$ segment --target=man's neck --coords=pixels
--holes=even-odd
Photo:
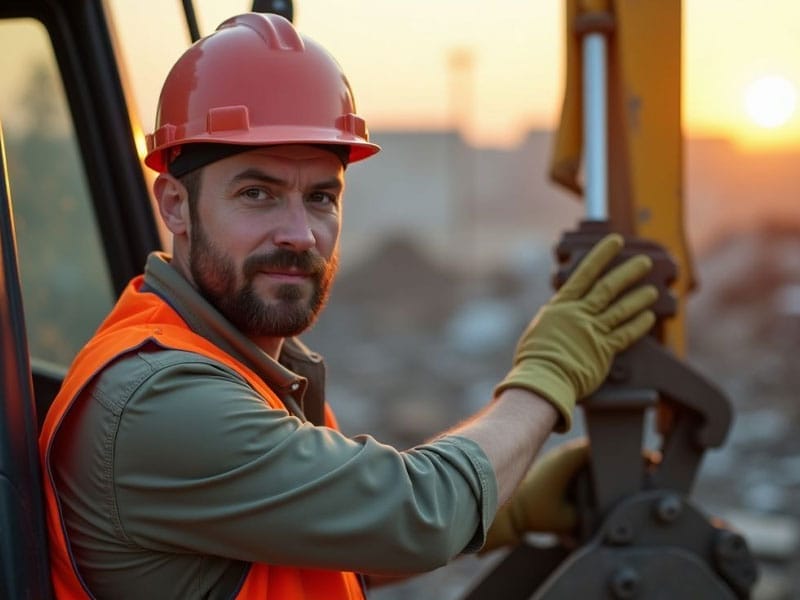
[[[267,336],[253,337],[248,336],[251,341],[272,358],[277,361],[281,351],[283,343],[285,338],[281,337],[271,337]]]

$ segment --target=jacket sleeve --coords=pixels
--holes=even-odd
[[[496,510],[496,481],[490,465],[481,448],[465,438],[447,436],[402,452],[366,436],[349,438],[331,428],[315,426],[268,406],[241,377],[223,366],[185,353],[182,359],[162,365],[153,364],[149,376],[135,388],[120,415],[113,448],[113,491],[120,531],[129,543],[157,551],[206,553],[248,561],[387,574],[415,573],[439,567],[461,552],[479,549]]]

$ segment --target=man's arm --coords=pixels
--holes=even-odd
[[[86,465],[98,465],[98,452],[113,461],[113,496],[94,500],[98,507],[115,507],[113,517],[125,543],[148,551],[171,553],[192,552],[266,563],[383,573],[414,573],[439,567],[468,547],[477,551],[497,507],[493,468],[478,445],[465,437],[447,436],[402,452],[362,435],[351,439],[334,430],[302,422],[281,410],[271,409],[245,382],[227,368],[195,355],[174,351],[138,357],[157,367],[116,414],[120,420],[112,434],[90,442],[91,432],[76,432],[82,447],[61,458],[63,468],[73,473],[86,472]],[[117,389],[130,379],[130,361],[105,372],[100,382],[104,389]],[[102,411],[104,407],[93,400],[91,412]]]
[[[492,465],[497,483],[498,497],[498,505],[507,501],[529,467],[533,459],[557,423],[558,413],[551,403],[530,391],[519,388],[510,388],[500,393],[493,403],[473,418],[451,431],[450,434],[457,435],[470,439],[481,447]]]

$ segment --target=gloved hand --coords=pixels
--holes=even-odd
[[[645,335],[655,322],[655,315],[647,309],[658,297],[657,287],[651,285],[641,286],[618,297],[622,292],[649,272],[652,267],[652,260],[643,254],[633,257],[601,277],[604,270],[623,247],[623,238],[617,234],[610,234],[602,239],[586,256],[550,301],[540,309],[518,342],[512,369],[495,390],[495,396],[509,388],[525,388],[550,401],[561,415],[556,431],[569,431],[576,401],[588,395],[600,386],[609,371],[614,355]]]
[[[567,499],[568,486],[581,467],[588,463],[589,451],[587,440],[582,438],[561,445],[551,450],[535,461],[507,503],[500,507],[487,533],[487,538],[481,553],[505,546],[517,545],[526,532],[567,533],[574,529],[577,523],[575,508]]]

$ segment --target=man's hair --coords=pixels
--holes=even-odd
[[[190,217],[193,221],[196,217],[196,209],[200,191],[202,169],[196,169],[178,178],[178,179],[185,188],[187,192],[189,207]]]

